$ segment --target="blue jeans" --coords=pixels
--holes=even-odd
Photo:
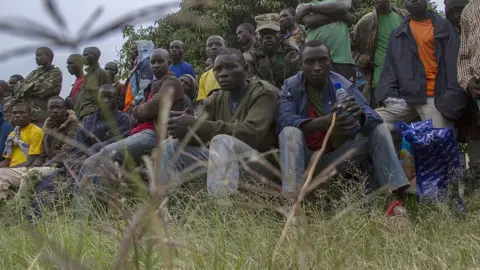
[[[248,145],[233,136],[221,134],[212,138],[209,149],[204,147],[186,146],[176,159],[175,156],[179,149],[180,140],[168,139],[164,142],[164,148],[162,154],[160,167],[163,172],[167,172],[167,176],[163,184],[167,184],[171,181],[180,181],[183,179],[182,175],[193,171],[197,171],[199,166],[203,170],[207,169],[207,187],[208,193],[212,195],[227,194],[233,193],[237,191],[240,178],[241,164],[247,159],[258,154],[258,152]],[[253,170],[259,169],[259,167],[253,166]]]
[[[108,159],[112,158],[116,161],[121,162],[123,161],[123,153],[127,153],[137,164],[141,160],[142,156],[147,155],[156,147],[157,141],[157,137],[154,130],[144,130],[117,142],[107,145],[98,153],[93,155],[85,160],[79,172],[77,185],[82,185],[85,180],[92,177],[92,184],[101,185],[100,177],[96,175],[98,167],[107,166],[112,162]],[[82,195],[83,199],[78,196],[77,201],[75,206],[77,210],[83,206],[87,206],[86,204],[87,200]],[[93,188],[93,185],[88,185],[89,188]],[[106,163],[101,161],[107,159]]]
[[[338,160],[346,152],[351,149],[357,150],[347,159],[342,161],[337,165],[336,170],[341,174],[345,174],[351,166],[360,166],[370,159],[373,164],[373,179],[379,186],[390,185],[392,190],[409,185],[407,178],[396,154],[390,132],[385,124],[380,124],[369,134],[358,133],[354,139],[350,139],[341,146],[333,151],[321,157],[316,169],[321,170]],[[293,191],[293,186],[298,186],[302,184],[305,169],[312,155],[312,151],[307,148],[304,135],[300,129],[292,127],[285,127],[279,136],[280,144],[280,157],[282,164],[282,185],[284,190],[288,192]]]

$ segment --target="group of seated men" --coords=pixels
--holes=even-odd
[[[327,168],[334,168],[338,174],[346,174],[349,166],[363,167],[377,186],[388,185],[395,198],[392,205],[397,205],[410,184],[396,154],[389,126],[400,115],[392,115],[391,108],[378,109],[384,116],[389,112],[388,127],[381,116],[370,106],[351,80],[334,71],[334,64],[329,46],[319,40],[308,40],[301,48],[280,38],[279,14],[265,14],[256,17],[256,39],[247,52],[226,47],[223,37],[212,36],[207,39],[206,51],[212,66],[200,76],[198,93],[195,101],[195,74],[190,65],[183,61],[184,44],[179,41],[171,42],[170,51],[161,48],[155,49],[151,41],[136,41],[132,47],[131,73],[124,86],[114,81],[117,68],[113,63],[106,64],[107,71],[99,67],[100,50],[91,46],[83,51],[83,63],[88,66],[86,76],[73,55],[68,62],[69,70],[77,79],[67,100],[58,97],[58,90],[51,90],[54,81],[58,82],[58,71],[52,66],[53,54],[48,48],[37,49],[37,63],[41,67],[28,76],[12,95],[17,101],[11,108],[12,122],[15,127],[6,140],[0,172],[0,197],[7,198],[10,186],[22,186],[22,175],[33,168],[44,174],[49,174],[70,163],[80,163],[76,186],[91,180],[101,186],[103,177],[97,173],[111,160],[121,164],[129,157],[138,164],[160,144],[158,181],[164,185],[181,182],[185,175],[201,167],[206,170],[207,190],[212,195],[236,192],[243,173],[247,172],[256,176],[264,175],[271,167],[280,166],[283,192],[292,192],[303,183],[305,170],[314,152],[326,145],[326,151],[315,168],[317,172]],[[425,89],[412,86],[410,82],[402,79],[400,61],[389,60],[379,84],[383,88],[377,95],[379,102],[397,94],[388,92],[409,87],[427,102]],[[462,97],[463,92],[450,76],[437,76],[436,83],[450,86],[448,93],[434,91],[439,98]],[[426,5],[406,5],[412,15],[411,20],[426,17],[436,21],[443,19],[427,11]],[[167,97],[171,97],[168,119],[164,126],[157,128],[159,112]],[[46,88],[57,94],[50,97],[45,107],[34,101]],[[454,118],[460,114],[459,107],[451,111],[444,103],[436,105],[439,111]],[[349,96],[339,105],[336,90],[340,86]],[[449,42],[443,42],[438,49],[445,51],[444,57],[450,57]],[[50,117],[43,120],[35,114],[44,108]],[[327,139],[327,131],[335,118],[333,135]],[[397,57],[395,53],[403,48],[391,46],[395,51],[389,51],[389,57]],[[40,87],[30,81],[45,77]],[[279,149],[280,165],[274,157],[275,149]],[[430,113],[439,112],[429,104]],[[194,100],[196,105],[196,111],[190,107]],[[33,123],[43,123],[43,130]],[[160,142],[163,133],[167,138]]]

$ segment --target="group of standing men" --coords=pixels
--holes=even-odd
[[[162,98],[169,94],[172,101],[166,134],[160,157],[163,184],[180,181],[184,175],[203,165],[206,160],[207,187],[210,194],[235,192],[238,188],[241,172],[248,171],[256,176],[268,174],[268,164],[281,167],[282,190],[289,193],[302,184],[306,167],[313,153],[322,147],[334,113],[338,112],[332,137],[328,142],[326,152],[316,169],[334,168],[337,173],[346,173],[349,166],[360,166],[368,172],[375,185],[390,185],[394,198],[388,213],[394,213],[392,207],[399,207],[409,183],[396,154],[392,135],[394,122],[432,119],[435,128],[461,126],[471,113],[469,104],[480,95],[480,86],[477,75],[480,71],[478,44],[480,30],[476,23],[480,11],[479,0],[472,0],[468,5],[462,0],[447,0],[446,9],[447,20],[428,10],[428,0],[404,0],[406,11],[392,6],[390,0],[376,0],[374,10],[361,18],[350,33],[349,28],[355,19],[351,12],[351,0],[314,0],[296,7],[255,17],[256,27],[247,23],[239,25],[236,31],[240,49],[227,48],[225,40],[219,36],[210,36],[206,41],[207,67],[198,81],[191,65],[183,60],[184,44],[180,41],[173,41],[168,49],[156,49],[152,41],[135,41],[131,48],[131,73],[124,84],[117,80],[118,67],[111,61],[102,69],[98,62],[101,54],[99,48],[87,47],[81,55],[71,55],[67,61],[67,68],[76,78],[70,94],[65,100],[59,97],[62,79],[61,71],[52,65],[53,53],[49,48],[39,48],[36,53],[38,68],[24,79],[13,75],[8,84],[0,81],[0,94],[4,95],[3,109],[15,128],[6,139],[0,171],[0,194],[4,199],[10,186],[21,185],[21,175],[33,167],[46,174],[61,173],[65,162],[80,161],[77,185],[92,177],[98,185],[104,179],[97,174],[100,167],[108,170],[105,158],[123,162],[128,154],[137,164],[158,145],[159,132],[155,126]],[[358,68],[367,79],[362,93],[355,85]],[[336,94],[341,87],[349,95],[340,105]],[[72,140],[77,143],[63,145],[57,134]],[[280,149],[280,165],[272,155],[272,149]],[[117,128],[113,128],[106,120],[113,119]],[[477,146],[474,135],[468,145]],[[189,137],[185,148],[180,142]],[[194,127],[196,136],[188,135]]]

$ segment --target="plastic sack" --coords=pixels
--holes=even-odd
[[[450,128],[433,128],[431,119],[426,121],[418,122],[411,124],[399,123],[395,123],[395,126],[407,142],[412,144],[414,153],[416,174],[416,194],[420,197],[425,197],[433,199],[437,199],[448,195],[448,187],[456,183],[461,176],[458,175],[461,170],[461,166],[459,154],[459,148],[455,138],[454,131]]]
[[[415,161],[413,147],[411,143],[407,142],[405,138],[402,138],[402,142],[399,154],[399,159],[401,163],[407,177],[410,183],[411,187],[415,188],[416,186],[416,174]]]

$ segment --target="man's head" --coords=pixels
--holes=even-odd
[[[301,58],[302,62],[302,71],[304,72],[305,78],[308,84],[313,85],[321,85],[325,83],[328,78],[329,73],[332,69],[332,62],[329,49],[322,41],[318,40],[313,40],[308,42],[301,48],[300,53]]]
[[[31,110],[28,105],[29,104],[25,103],[21,102],[14,105],[12,111],[13,121],[12,121],[15,126],[20,126],[18,127],[23,128],[29,125],[31,121]]]
[[[245,45],[255,39],[255,29],[253,25],[249,23],[243,23],[239,25],[236,30],[237,40],[241,45]]]
[[[9,92],[9,88],[10,88],[8,83],[6,81],[2,80],[0,80],[0,100],[4,100],[3,99],[7,94]]]
[[[285,8],[287,9],[283,9],[280,13],[280,18],[279,22],[280,26],[280,31],[283,33],[287,33],[295,24],[295,18],[296,12],[294,8]]]
[[[105,105],[105,108],[111,111],[112,112],[116,110],[117,110],[118,98],[118,94],[116,89],[113,85],[109,84],[108,84],[101,86],[99,90],[99,101],[100,103]]]
[[[83,59],[84,63],[88,66],[92,66],[93,65],[98,64],[98,61],[101,55],[101,51],[96,47],[88,47],[84,49],[83,54]]]
[[[184,91],[185,94],[192,99],[196,98],[195,97],[195,94],[197,90],[197,84],[195,79],[192,75],[188,74],[183,74],[183,75],[179,77],[179,80],[182,84]]]
[[[133,42],[130,44],[131,58],[133,62],[138,56],[139,55],[137,43],[136,42]]]
[[[66,115],[67,105],[65,101],[62,97],[58,96],[53,96],[48,100],[47,107],[51,119],[55,122],[59,123],[63,123],[65,120],[67,116]]]
[[[246,81],[246,65],[245,60],[243,54],[240,50],[232,48],[224,48],[218,55],[214,63],[213,70],[215,74],[215,78],[221,87],[222,90],[229,91],[235,91],[245,85]]]
[[[78,54],[71,54],[67,59],[67,68],[68,72],[72,75],[77,75],[82,73],[83,71],[84,64],[83,60],[82,55]]]
[[[39,47],[41,48],[37,48],[35,55],[35,59],[38,66],[45,66],[43,67],[49,66],[51,65],[54,57],[54,53],[53,52],[50,48],[46,47]]]
[[[391,2],[391,0],[375,0],[375,7],[378,13],[381,14],[389,14],[391,11],[392,7]]]
[[[153,73],[158,80],[168,74],[169,70],[169,66],[171,62],[170,55],[168,51],[164,49],[160,48],[159,49],[155,49],[152,53],[150,57],[150,66]]]
[[[206,46],[206,50],[207,56],[213,60],[215,59],[220,51],[221,50],[225,47],[225,41],[222,37],[214,35],[215,36],[211,36],[207,39]]]
[[[445,11],[446,17],[455,27],[460,28],[460,20],[462,12],[465,7],[469,2],[469,0],[446,0],[444,1],[445,7]]]
[[[405,7],[412,17],[423,17],[427,14],[428,8],[428,1],[426,0],[404,0]]]
[[[259,39],[260,44],[264,51],[268,53],[272,53],[275,52],[280,44],[280,39],[278,35],[280,28],[279,19],[280,21],[280,15],[273,13],[264,14],[254,17],[257,24],[256,32],[258,33]]]
[[[19,75],[20,74],[15,74],[10,77],[8,82],[10,91],[13,92],[14,90],[20,82],[24,80],[23,76]]]
[[[170,54],[172,61],[178,61],[178,62],[182,61],[184,54],[184,43],[181,41],[177,40],[170,42]]]
[[[116,63],[114,62],[109,62],[107,63],[106,63],[104,68],[108,73],[112,81],[115,81],[115,78],[118,73],[118,67]]]

